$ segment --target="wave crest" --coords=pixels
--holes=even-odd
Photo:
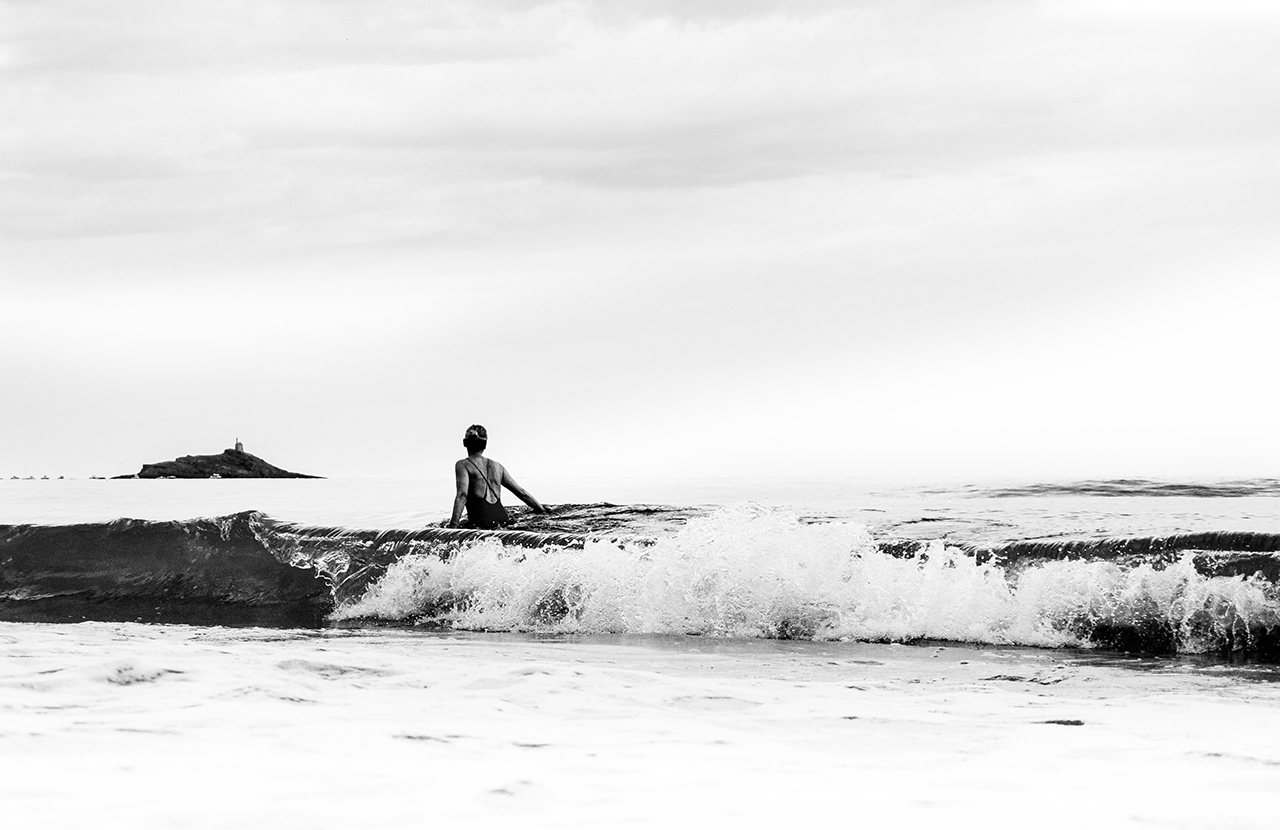
[[[1147,652],[1240,652],[1280,659],[1280,535],[1251,533],[1203,533],[1121,539],[1018,541],[987,548],[877,539],[858,523],[805,521],[788,512],[745,505],[690,517],[678,530],[653,537],[602,537],[545,526],[492,532],[435,528],[385,531],[297,526],[254,512],[178,522],[121,521],[69,526],[0,526],[0,619],[72,621],[103,619],[238,625],[321,625],[328,621],[384,620],[479,630],[597,633],[668,633],[719,636],[908,641],[928,639],[1043,646],[1101,646]],[[582,505],[573,520],[589,527],[593,512],[609,512],[612,532],[625,525],[627,507]]]
[[[838,522],[804,523],[792,514],[746,505],[690,520],[682,531],[648,545],[589,540],[580,551],[551,546],[515,551],[494,540],[477,541],[445,559],[428,554],[410,555],[394,563],[359,599],[340,605],[334,618],[402,620],[467,629],[564,633],[668,633],[722,636],[907,641],[930,639],[1044,646],[1106,646],[1153,651],[1208,651],[1266,647],[1280,628],[1280,598],[1275,585],[1258,576],[1202,574],[1189,551],[1176,561],[1133,565],[1104,560],[1019,561],[1016,569],[936,541],[909,551],[882,549],[863,526]]]

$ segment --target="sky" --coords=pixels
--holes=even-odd
[[[491,453],[520,476],[1057,478],[1277,476],[1276,371],[1280,260],[1280,12],[1273,2],[1106,2],[741,0],[592,2],[359,0],[0,2],[0,475],[118,475],[176,455],[214,453],[234,443],[288,469],[335,477],[447,477],[467,424],[488,426]]]

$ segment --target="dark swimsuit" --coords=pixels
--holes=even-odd
[[[466,497],[466,509],[469,521],[474,527],[486,529],[493,529],[505,524],[510,520],[508,514],[500,501],[501,491],[493,489],[487,477],[474,463],[467,459],[468,462],[485,483],[485,492],[483,496],[472,495],[469,491]],[[487,497],[492,492],[498,497],[498,501],[494,503],[487,502]]]

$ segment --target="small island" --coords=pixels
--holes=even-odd
[[[238,478],[274,478],[315,479],[323,477],[287,471],[275,466],[256,456],[244,451],[242,443],[237,439],[234,449],[227,449],[218,455],[183,456],[173,460],[150,464],[144,464],[138,474],[117,476],[117,479],[137,478],[142,479],[176,478],[187,479]]]

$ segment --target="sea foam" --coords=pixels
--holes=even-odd
[[[1124,565],[1111,561],[1043,561],[1007,567],[935,540],[905,558],[881,551],[865,526],[843,522],[806,523],[790,512],[741,504],[689,521],[683,529],[650,545],[594,540],[581,549],[509,549],[496,540],[476,541],[446,559],[425,552],[400,558],[358,600],[339,606],[335,619],[411,620],[462,629],[572,633],[645,633],[838,640],[906,641],[929,639],[1043,646],[1118,645],[1188,652],[1237,647],[1280,626],[1280,603],[1274,586],[1256,578],[1197,574],[1189,554],[1171,565]]]

